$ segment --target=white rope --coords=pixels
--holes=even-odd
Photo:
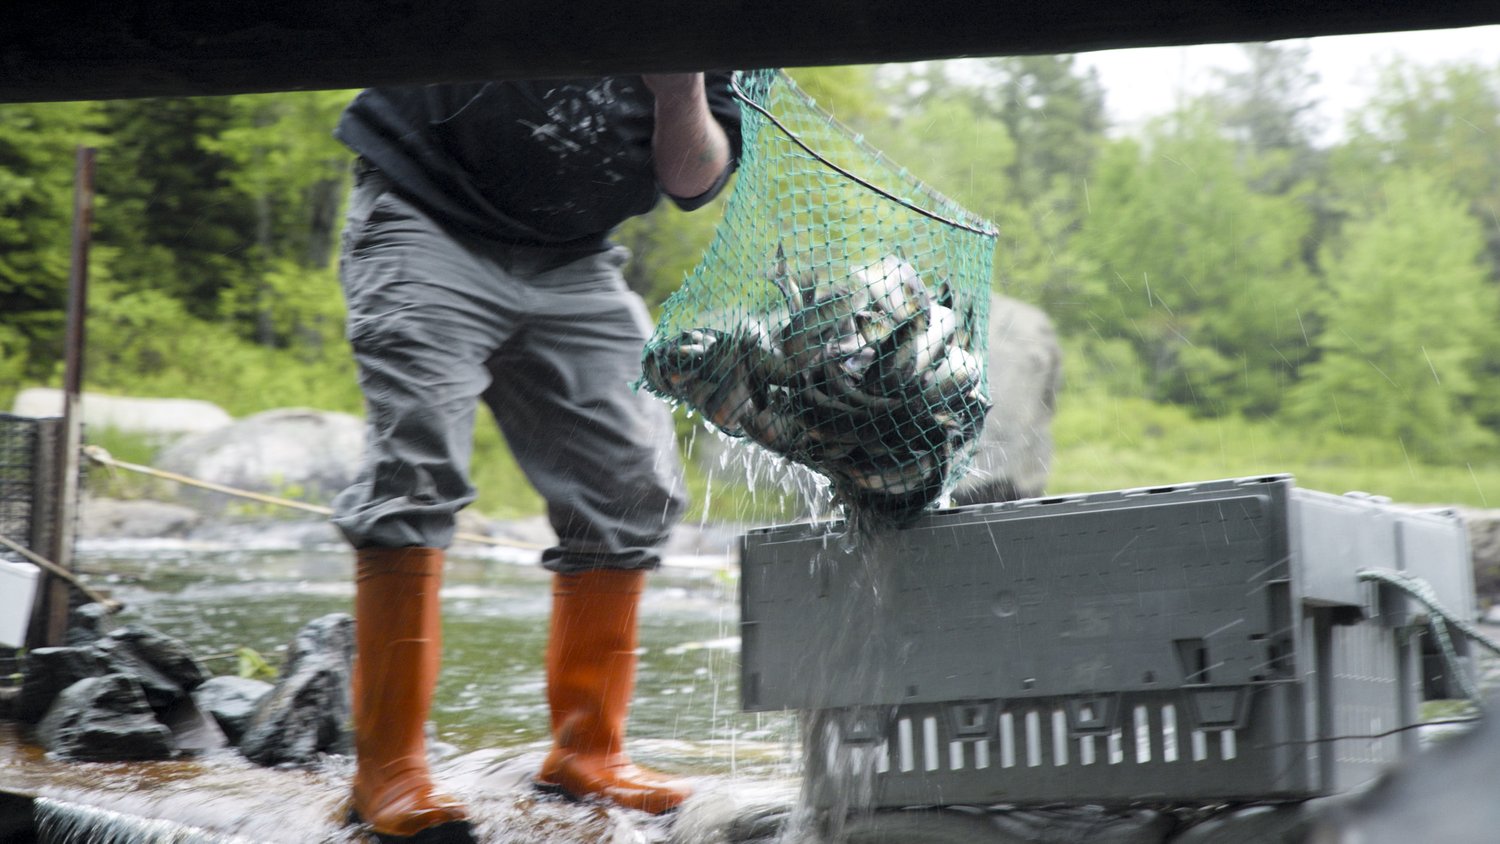
[[[81,449],[84,456],[101,465],[147,475],[227,495],[325,516],[332,515],[332,509],[328,507],[228,486],[142,465],[116,459],[108,451],[97,445],[86,445]],[[551,546],[517,540],[497,538],[469,532],[459,531],[454,534],[455,538],[467,542],[497,546],[536,550],[541,550]]]

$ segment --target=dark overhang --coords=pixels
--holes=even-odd
[[[1271,40],[1322,35],[1459,27],[1500,22],[1498,0],[1312,0],[1030,0],[633,0],[67,0],[14,0],[0,26],[0,101],[91,99],[361,87],[380,84],[723,68],[881,63],[966,56],[1074,52],[1109,48]]]

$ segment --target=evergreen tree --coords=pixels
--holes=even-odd
[[[1492,333],[1497,315],[1496,295],[1485,279],[1482,235],[1478,223],[1466,212],[1463,200],[1434,177],[1417,170],[1386,172],[1378,201],[1347,226],[1341,247],[1324,256],[1329,296],[1323,312],[1326,326],[1317,343],[1322,358],[1308,367],[1305,380],[1295,389],[1292,411],[1302,419],[1340,427],[1343,431],[1399,439],[1409,453],[1436,460],[1459,459],[1474,448],[1493,444],[1480,430],[1467,406],[1477,387],[1473,374],[1485,335]]]
[[[79,144],[94,143],[97,107],[86,103],[8,105],[0,108],[0,399],[7,400],[10,389],[24,378],[37,379],[48,377],[62,354],[62,327],[69,269],[73,210],[75,149]]]

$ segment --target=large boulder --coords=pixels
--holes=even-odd
[[[324,501],[351,484],[357,472],[364,441],[364,422],[352,415],[314,410],[289,408],[263,412],[216,430],[183,439],[158,456],[159,468],[215,483],[253,491],[283,494]],[[200,504],[222,506],[230,500],[222,495],[183,488],[184,499]]]
[[[85,761],[120,761],[170,758],[176,751],[171,731],[157,720],[144,691],[134,679],[121,673],[82,679],[67,688],[58,697],[37,729],[38,740],[47,751],[62,758]]]
[[[1500,603],[1500,510],[1482,509],[1464,509],[1462,514],[1468,533],[1476,581],[1476,591],[1483,604]]]
[[[272,692],[262,697],[239,745],[242,755],[261,765],[308,764],[324,753],[348,754],[352,749],[350,687],[354,649],[353,619],[346,614],[330,614],[310,622],[296,634],[280,678]]]
[[[83,498],[79,512],[78,535],[82,538],[141,539],[182,538],[187,536],[204,521],[203,514],[197,509],[177,503],[143,500],[120,500],[88,496]]]
[[[187,435],[210,431],[229,424],[234,420],[227,412],[210,402],[188,399],[119,397],[86,392],[80,398],[84,426],[91,429],[111,429],[145,436],[151,440],[162,443]],[[61,390],[50,388],[30,388],[20,392],[14,401],[13,412],[17,415],[33,417],[52,417],[61,415],[63,407],[63,394]]]
[[[1028,304],[996,294],[991,297],[988,334],[989,390],[994,404],[984,427],[971,471],[961,480],[953,495],[954,504],[968,504],[1039,496],[1045,492],[1053,451],[1051,427],[1062,371],[1062,353],[1051,319],[1041,310]]]

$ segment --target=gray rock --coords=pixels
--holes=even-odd
[[[185,643],[142,625],[128,625],[77,646],[35,649],[27,655],[22,688],[16,709],[17,718],[33,723],[42,718],[59,693],[81,679],[112,674],[127,674],[143,691],[152,707],[158,711],[165,711],[175,705],[208,676]]]
[[[1070,806],[1047,809],[1018,809],[994,812],[991,816],[996,826],[1016,841],[1031,844],[1160,844],[1169,840],[1177,822],[1173,818],[1160,812],[1145,809],[1111,810],[1093,806]]]
[[[208,679],[192,693],[192,698],[199,708],[213,717],[223,731],[230,743],[239,744],[259,703],[274,688],[271,684],[258,680],[234,676],[223,676]]]
[[[1039,496],[1045,492],[1053,450],[1051,427],[1062,370],[1062,352],[1050,318],[1039,308],[992,293],[988,338],[989,390],[994,405],[987,418],[971,471],[960,482],[953,493],[953,503],[959,505]]]
[[[78,533],[81,538],[102,539],[183,538],[203,521],[203,515],[197,510],[184,505],[166,502],[139,500],[121,500],[91,497],[84,497],[80,509]]]
[[[145,435],[149,439],[162,442],[188,434],[211,430],[232,423],[232,417],[220,407],[209,402],[189,399],[120,397],[84,392],[80,401],[85,426],[94,430],[109,429]],[[53,388],[28,388],[17,395],[13,407],[15,415],[38,417],[62,415],[63,391]]]
[[[314,500],[326,500],[352,483],[358,468],[364,440],[364,421],[351,415],[306,409],[278,409],[257,414],[225,427],[183,439],[160,455],[156,463],[160,468],[236,488],[302,497]],[[230,500],[224,495],[183,487],[182,498],[205,507],[224,508]]]
[[[37,738],[46,750],[62,758],[85,761],[116,761],[162,759],[171,757],[175,752],[171,730],[157,721],[143,691],[133,678],[118,673],[81,680],[71,685],[58,696],[37,728]]]
[[[148,656],[149,651],[143,652],[136,647],[136,641],[131,637],[111,634],[99,640],[89,648],[98,655],[103,667],[103,673],[127,675],[141,687],[151,707],[157,711],[165,711],[187,696],[188,690],[169,673],[170,669],[156,664]]]
[[[212,716],[200,709],[191,697],[183,697],[167,710],[158,714],[159,721],[168,728],[172,735],[174,745],[178,751],[193,754],[224,748],[229,745],[228,737]]]
[[[1314,823],[1319,802],[1254,806],[1226,811],[1194,825],[1171,840],[1173,844],[1297,844],[1303,841]]]
[[[99,656],[90,646],[80,647],[53,647],[33,649],[26,654],[21,688],[14,707],[14,714],[17,719],[29,723],[36,723],[44,717],[60,693],[79,681],[105,673],[105,668]]]
[[[259,765],[308,764],[324,753],[350,753],[352,744],[349,688],[353,655],[353,619],[345,614],[332,614],[312,621],[295,635],[284,670],[274,689],[261,700],[240,743],[241,753]]]
[[[110,632],[100,641],[101,645],[118,642],[146,663],[152,666],[185,691],[192,691],[205,681],[209,674],[187,645],[182,641],[145,626],[132,624]]]
[[[1486,603],[1500,603],[1500,510],[1472,509],[1462,509],[1461,513],[1467,528],[1474,567],[1477,594]]]
[[[91,644],[110,632],[113,628],[110,609],[100,603],[88,603],[71,610],[66,635],[66,644],[72,646],[85,646]]]

